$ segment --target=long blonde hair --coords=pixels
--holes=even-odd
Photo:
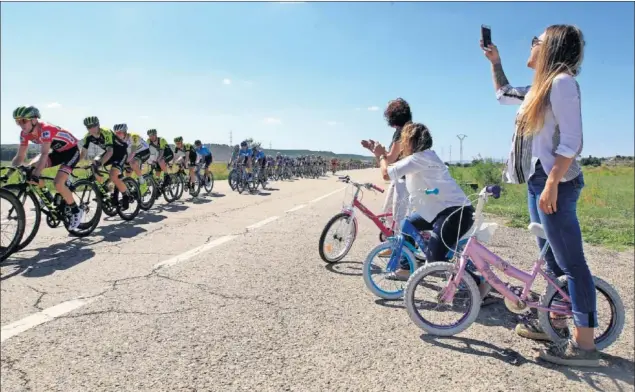
[[[533,135],[540,131],[544,124],[546,110],[549,105],[549,96],[554,78],[564,72],[576,76],[579,72],[583,57],[584,42],[581,30],[571,25],[551,25],[545,31],[545,37],[540,45],[536,63],[535,72],[531,88],[527,95],[517,120],[518,124],[517,131],[522,135]]]
[[[418,152],[426,150],[432,147],[433,141],[429,129],[423,124],[410,122],[403,127],[401,132],[400,145],[403,157],[411,155],[415,152]]]

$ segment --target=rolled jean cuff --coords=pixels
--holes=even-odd
[[[588,328],[596,328],[598,324],[597,317],[597,311],[589,312],[577,312],[573,311],[573,318],[575,327]]]

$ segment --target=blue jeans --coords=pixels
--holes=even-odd
[[[545,187],[548,176],[538,161],[535,172],[528,181],[528,204],[531,222],[542,223],[550,248],[546,255],[547,270],[558,277],[566,275],[568,282],[568,290],[571,298],[574,324],[579,327],[597,327],[596,294],[593,278],[584,255],[580,225],[577,216],[577,202],[584,184],[583,173],[571,181],[558,183],[557,212],[550,215],[544,213],[539,207],[540,196]],[[544,239],[538,238],[538,244],[542,250],[545,243]]]

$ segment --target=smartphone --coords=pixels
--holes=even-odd
[[[492,44],[491,35],[491,27],[486,25],[482,25],[481,28],[481,39],[483,43],[484,48],[486,48]]]

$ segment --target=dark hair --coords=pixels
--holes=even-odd
[[[404,127],[407,123],[412,121],[412,115],[409,104],[402,98],[398,98],[389,102],[387,107],[384,112],[384,116],[389,126],[394,127]]]
[[[418,123],[409,123],[402,129],[400,143],[404,156],[408,156],[414,153],[424,151],[433,147],[433,140],[430,131],[424,124]]]

